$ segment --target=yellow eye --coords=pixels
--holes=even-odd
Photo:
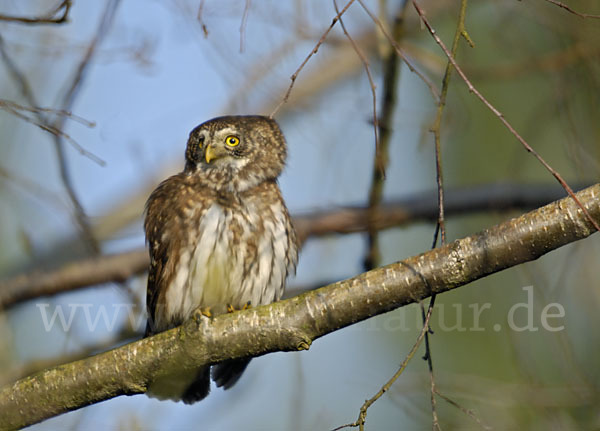
[[[228,146],[233,147],[239,145],[240,141],[238,137],[231,135],[232,136],[228,136],[225,141]]]

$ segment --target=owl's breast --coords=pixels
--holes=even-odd
[[[266,208],[262,208],[251,203],[230,207],[215,202],[201,216],[190,234],[186,245],[180,254],[180,259],[176,274],[167,291],[167,302],[172,305],[170,314],[178,320],[186,320],[197,307],[210,307],[212,314],[225,313],[229,304],[238,310],[249,302],[254,306],[273,302],[281,297],[288,271],[288,246],[287,231],[289,227],[289,221],[282,202],[275,202]]]

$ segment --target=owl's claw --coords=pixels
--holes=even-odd
[[[233,305],[229,304],[227,306],[227,312],[230,313],[237,311],[235,307]],[[251,308],[251,301],[248,301],[243,307],[238,310],[246,310],[250,308]]]
[[[209,307],[197,307],[193,312],[192,316],[196,323],[200,323],[201,319],[204,318],[212,318],[213,316],[211,312],[211,308]]]

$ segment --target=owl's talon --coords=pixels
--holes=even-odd
[[[194,310],[194,311],[192,315],[193,319],[197,322],[195,323],[200,323],[200,322],[202,318],[212,318],[211,308],[209,307],[199,307]]]
[[[230,313],[234,313],[232,312],[238,311],[233,305],[229,304],[227,306],[227,312]],[[251,301],[248,301],[247,303],[242,306],[239,310],[240,311],[249,309],[250,307],[251,309]]]

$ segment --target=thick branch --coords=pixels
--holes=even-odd
[[[182,326],[92,357],[43,371],[0,389],[0,429],[11,429],[23,427],[62,413],[117,396],[144,393],[153,380],[175,370],[184,371],[231,358],[260,355],[276,351],[304,350],[317,338],[362,320],[452,289],[501,270],[535,259],[556,248],[591,235],[594,231],[590,221],[574,201],[569,197],[468,237],[403,261],[373,270],[284,301],[210,319],[191,320]],[[593,217],[600,218],[600,183],[576,195]]]
[[[122,282],[147,270],[149,262],[146,250],[140,249],[123,253],[76,260],[54,270],[28,272],[0,282],[0,310],[8,308],[23,301],[109,282]],[[381,230],[417,221],[436,221],[438,216],[437,197],[436,192],[429,192],[382,205],[375,211],[371,213],[367,207],[349,207],[319,212],[293,217],[301,242],[310,237],[319,237],[335,233],[344,234],[366,231],[371,225]],[[502,184],[475,188],[450,190],[446,192],[445,211],[447,216],[490,210],[533,209],[564,196],[564,190],[554,186],[530,186]]]

